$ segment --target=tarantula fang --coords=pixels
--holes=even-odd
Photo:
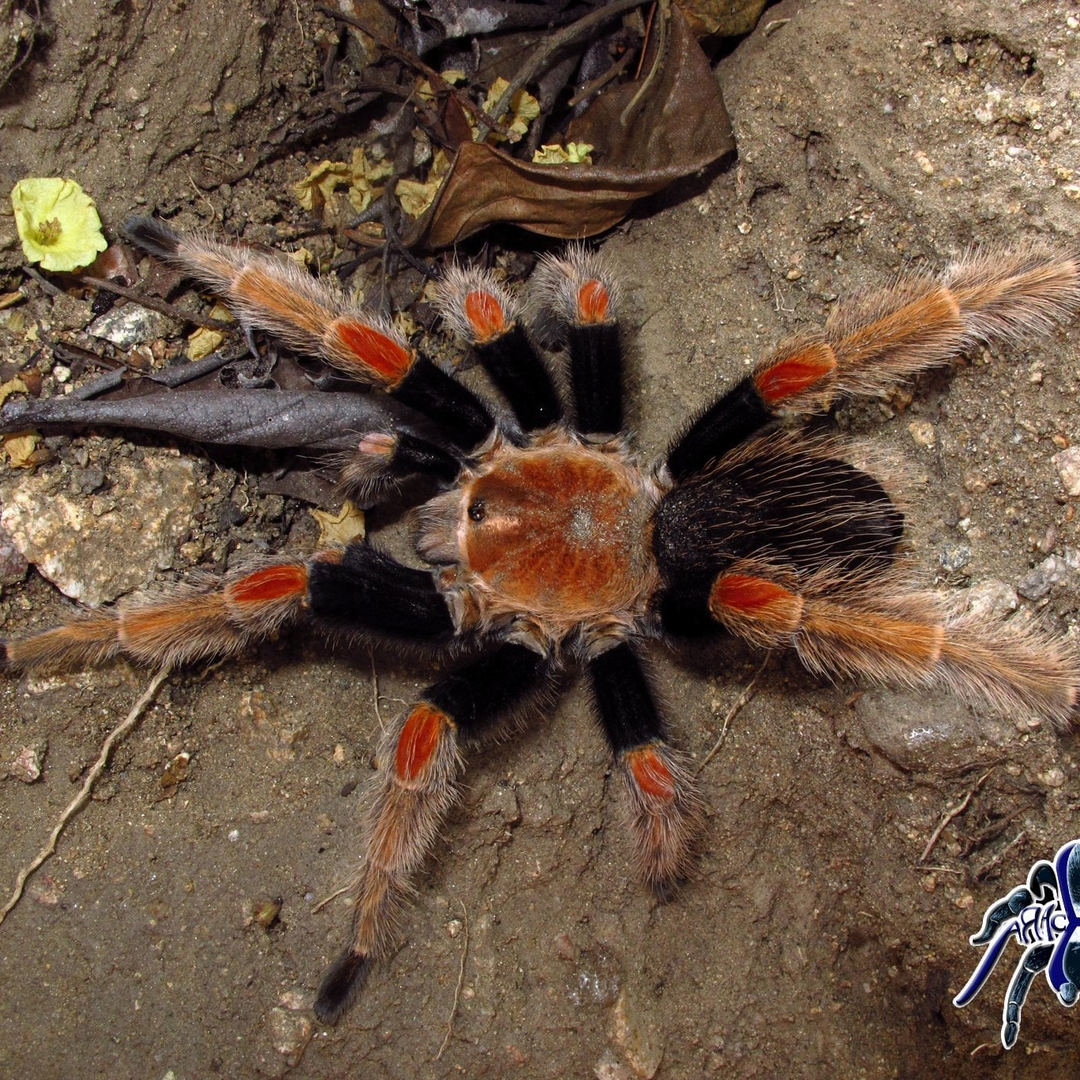
[[[1068,723],[1080,693],[1080,661],[1068,644],[1026,620],[975,617],[937,593],[911,590],[898,552],[904,517],[845,440],[811,433],[798,423],[850,395],[873,395],[982,341],[1014,342],[1049,330],[1080,306],[1080,265],[1072,257],[1033,247],[972,255],[953,264],[940,279],[912,275],[840,306],[822,329],[788,339],[685,427],[659,462],[643,468],[624,430],[616,286],[599,260],[582,248],[540,261],[525,307],[490,274],[455,268],[442,281],[441,301],[446,321],[466,339],[512,415],[502,415],[371,314],[287,261],[147,219],[132,219],[126,233],[142,248],[214,288],[234,307],[246,331],[262,329],[422,413],[443,433],[438,441],[402,429],[361,432],[342,472],[344,483],[370,500],[406,477],[421,475],[439,490],[418,512],[418,552],[433,570],[405,566],[366,541],[301,557],[244,566],[209,584],[183,585],[2,646],[8,669],[97,664],[121,653],[146,664],[173,665],[229,654],[290,624],[306,621],[352,634],[447,652],[461,640],[487,651],[433,683],[387,733],[363,831],[363,859],[353,881],[352,940],[321,982],[314,1009],[323,1022],[336,1022],[394,938],[412,883],[456,794],[463,746],[552,692],[561,667],[573,661],[585,668],[596,714],[626,788],[640,873],[661,894],[687,875],[703,811],[684,759],[671,743],[640,656],[645,641],[731,633],[763,648],[792,647],[811,672],[918,686],[941,685],[967,699]],[[561,336],[566,355],[558,379],[526,329],[527,320]],[[568,415],[559,386],[565,381],[573,406]]]

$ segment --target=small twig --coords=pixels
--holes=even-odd
[[[624,127],[662,68],[667,46],[667,38],[671,14],[670,7],[670,0],[657,0],[659,19],[656,20],[657,38],[654,60],[646,76],[630,101],[620,115],[620,122]]]
[[[369,649],[369,656],[371,667],[374,709],[381,732],[385,733],[386,727],[381,713],[380,704],[380,697],[378,679],[378,675],[374,655],[374,651]]]
[[[455,990],[451,1012],[447,1022],[447,1030],[439,1050],[435,1057],[436,1061],[440,1060],[452,1036],[453,1022],[458,1008],[460,996],[464,981],[465,969],[469,943],[469,932],[467,911],[463,902],[459,901],[462,909],[463,931],[463,941],[458,980]]]
[[[650,7],[645,23],[642,41],[642,45],[638,57],[638,64],[634,72],[633,78],[635,81],[640,78],[646,57],[647,49],[652,29],[653,23],[657,13],[658,5],[654,0]]]
[[[949,823],[965,811],[971,800],[981,787],[992,771],[988,769],[974,784],[959,804],[946,812],[932,834],[917,863],[924,863],[936,844],[942,833]]]
[[[455,88],[444,79],[441,73],[428,65],[419,58],[371,28],[355,17],[321,4],[316,4],[316,9],[328,17],[354,27],[372,39],[380,49],[393,56],[425,76],[435,91],[451,93],[481,127],[488,125],[488,130],[496,130],[503,134],[508,134],[508,129],[495,118],[486,113],[472,102],[466,94],[458,93]]]
[[[349,891],[351,885],[344,885],[339,888],[323,899],[315,904],[312,909],[313,913],[319,911],[338,897]]]
[[[393,212],[401,208],[396,196],[397,177],[383,191],[386,197],[383,206],[382,222],[386,239],[386,252],[387,256],[392,248],[411,268],[422,274],[425,280],[432,275],[432,268],[415,257],[402,242],[393,220]]]
[[[148,380],[171,388],[175,388],[219,370],[223,367],[246,356],[249,350],[245,346],[241,348],[233,348],[217,351],[197,360],[177,364],[145,375]]]
[[[722,746],[732,719],[751,699],[753,695],[752,691],[759,677],[768,663],[770,658],[767,656],[744,688],[739,697],[729,710],[724,719],[721,732],[716,742],[698,768],[696,775],[700,775]]]
[[[145,691],[124,720],[109,733],[94,764],[87,775],[79,792],[61,815],[48,840],[37,856],[18,873],[14,890],[8,902],[0,912],[0,924],[14,907],[22,896],[25,883],[31,874],[42,865],[54,853],[58,839],[66,825],[86,803],[98,778],[107,765],[114,746],[135,727],[169,673],[169,668],[162,668],[153,678]]]
[[[976,881],[981,881],[992,871],[998,868],[1014,849],[1028,838],[1027,829],[1022,829],[1002,850],[974,872],[973,876]]]
[[[216,222],[220,216],[216,208],[204,191],[195,180],[189,169],[187,172],[187,177],[191,186],[200,200],[205,203],[209,210],[212,223]]]
[[[21,268],[23,272],[34,280],[44,288],[47,293],[55,297],[65,296],[64,291],[50,281],[35,268],[29,265],[23,265]]]
[[[95,288],[111,292],[137,303],[142,306],[185,322],[189,322],[205,328],[226,331],[236,330],[236,323],[201,316],[181,309],[165,301],[144,295],[108,280],[88,275],[79,275],[78,280],[85,284]]]
[[[782,18],[769,21],[764,27],[763,32],[766,37],[770,36],[779,29],[791,22],[791,18]]]
[[[639,6],[648,0],[615,0],[556,32],[547,36],[510,82],[497,102],[490,110],[490,116],[499,119],[508,109],[515,94],[547,68],[552,57],[565,47],[580,38],[589,35],[597,26],[626,11]],[[482,143],[491,131],[498,128],[486,121],[478,126],[477,141]]]
[[[625,69],[635,54],[629,48],[620,58],[600,75],[590,81],[569,99],[568,106],[572,108],[591,97],[595,93],[602,89],[606,84],[619,76]]]
[[[27,12],[31,22],[31,32],[22,36],[21,43],[19,34],[15,34],[14,41],[22,50],[22,55],[18,56],[10,65],[5,73],[5,80],[10,81],[11,77],[20,69],[29,58],[33,51],[41,21],[40,0],[31,0],[33,13]]]

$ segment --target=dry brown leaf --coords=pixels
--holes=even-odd
[[[674,0],[687,17],[691,27],[698,36],[713,35],[720,37],[740,36],[753,30],[768,0]]]
[[[7,434],[0,439],[0,445],[7,454],[10,465],[14,468],[32,468],[38,463],[35,456],[42,439],[41,435],[35,432]]]
[[[489,145],[465,143],[457,150],[448,176],[435,201],[409,241],[435,248],[452,245],[496,222],[509,222],[543,235],[570,239],[596,234],[621,221],[635,201],[705,167],[735,149],[731,129],[715,75],[681,14],[673,9],[667,54],[661,60],[661,69],[635,103],[643,84],[637,80],[601,95],[571,128],[567,138],[594,145],[596,165],[544,165],[521,161]]]
[[[365,536],[365,519],[364,512],[356,507],[350,500],[345,500],[338,512],[326,511],[315,509],[309,511],[318,524],[320,532],[319,545],[335,544],[346,545]]]

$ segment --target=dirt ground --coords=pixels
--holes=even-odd
[[[950,1004],[980,955],[966,943],[986,908],[1080,831],[1077,739],[1024,716],[998,717],[937,696],[822,684],[784,655],[770,658],[699,780],[710,809],[699,878],[661,907],[634,881],[619,789],[581,686],[572,680],[557,707],[517,738],[473,756],[464,795],[422,880],[399,950],[373,973],[359,1003],[336,1029],[319,1027],[308,1007],[325,966],[345,939],[345,898],[315,908],[346,879],[357,851],[358,815],[383,720],[431,680],[432,668],[293,638],[172,677],[0,931],[0,1075],[14,1077],[535,1077],[1055,1077],[1080,1074],[1080,1020],[1036,980],[1014,1051],[997,1041],[1014,946],[977,1000],[962,1012]],[[973,243],[1075,242],[1080,212],[1080,27],[1075,6],[1049,2],[785,0],[717,67],[740,149],[736,165],[656,200],[602,243],[623,282],[633,390],[628,412],[646,457],[659,453],[679,424],[782,336],[823,319],[838,295],[913,267],[939,267]],[[49,7],[54,37],[0,95],[0,189],[27,175],[72,175],[95,196],[108,228],[151,208],[266,240],[305,220],[288,191],[305,166],[288,154],[229,184],[220,182],[319,69],[319,16],[273,0],[111,5],[75,0]],[[844,407],[835,422],[906,462],[909,527],[918,566],[945,591],[973,584],[994,602],[1036,609],[1051,627],[1080,636],[1080,528],[1053,457],[1080,435],[1080,323],[1026,348],[978,352],[952,370],[919,381],[912,398]],[[184,519],[169,550],[134,573],[148,583],[253,550],[310,551],[317,533],[306,507],[191,449],[93,434],[51,441],[57,459],[39,469],[66,498],[92,500],[88,469],[186,468]],[[133,705],[149,675],[121,666],[55,680],[0,679],[0,763],[47,739],[42,780],[0,782],[0,900],[45,839],[110,729]],[[762,658],[733,645],[681,656],[655,650],[656,677],[680,744],[703,763]],[[71,604],[33,570],[0,594],[0,634],[53,624]],[[2,323],[0,361],[27,356],[26,323]],[[63,327],[62,304],[29,286],[32,318]],[[164,767],[181,751],[192,757],[174,796],[162,799]],[[3,269],[20,264],[11,217],[0,216]],[[138,533],[139,504],[118,494],[106,510]],[[278,898],[281,916],[266,930],[253,915]],[[960,804],[925,861],[920,858],[941,820]],[[8,501],[28,476],[0,473]],[[130,572],[133,557],[116,543],[113,561]]]

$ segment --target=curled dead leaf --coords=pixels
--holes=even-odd
[[[496,222],[509,222],[545,236],[577,238],[598,233],[620,222],[637,200],[707,166],[735,149],[730,123],[714,72],[680,12],[673,8],[664,56],[647,56],[643,77],[600,94],[568,132],[569,140],[593,145],[596,164],[539,164],[522,161],[491,145],[466,142],[458,148],[446,179],[428,212],[418,223],[409,243],[435,248],[452,245]]]
[[[36,431],[4,435],[0,442],[8,458],[10,465],[14,468],[32,469],[39,463],[38,451],[42,438]]]
[[[355,506],[350,500],[346,499],[338,512],[333,512],[314,509],[310,511],[320,528],[320,545],[344,545],[363,538],[365,534],[365,519],[364,512]]]
[[[740,36],[753,30],[768,0],[674,0],[688,19],[691,27],[699,36],[712,35],[719,37]]]

